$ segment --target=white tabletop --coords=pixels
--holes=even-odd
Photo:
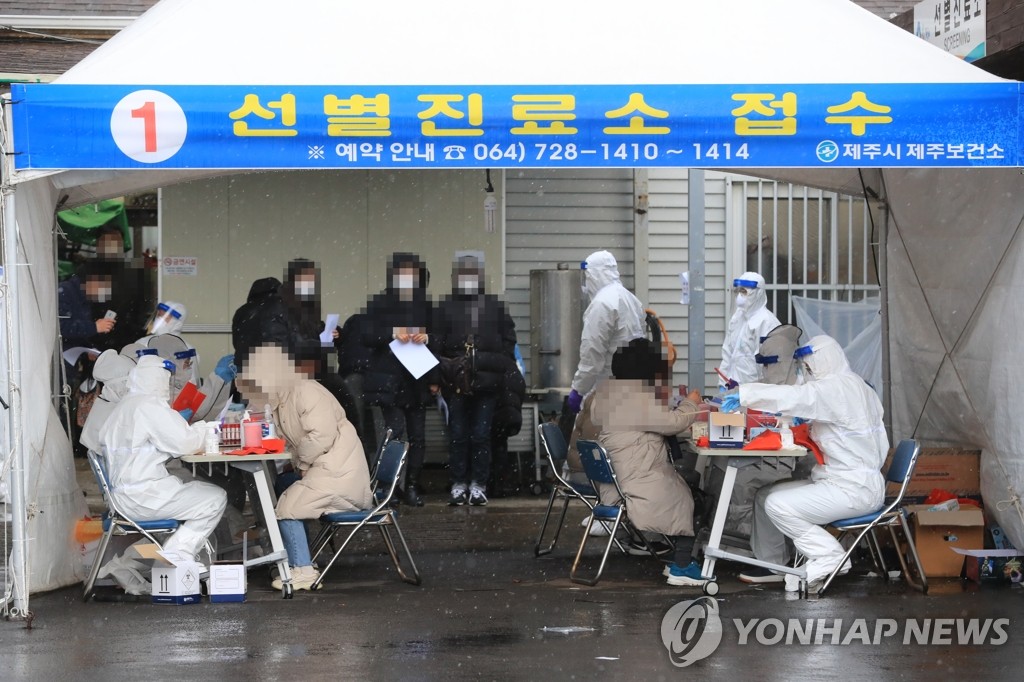
[[[808,450],[800,445],[792,449],[768,450],[748,450],[740,448],[711,448],[697,447],[696,450],[699,455],[714,457],[801,457],[807,454]]]
[[[182,461],[193,464],[202,463],[213,463],[226,462],[230,463],[273,460],[291,460],[291,453],[287,452],[282,453],[253,454],[241,455],[232,455],[223,453],[215,455],[198,454],[194,455],[186,455],[181,457]]]

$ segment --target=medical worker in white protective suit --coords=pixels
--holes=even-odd
[[[755,360],[762,338],[767,336],[769,332],[780,325],[779,319],[767,308],[767,294],[765,290],[765,280],[759,273],[745,272],[740,277],[733,280],[733,291],[735,295],[735,310],[729,322],[722,350],[722,359],[719,369],[730,381],[720,380],[720,384],[729,390],[740,384],[758,380],[758,368]]]
[[[572,381],[568,404],[573,413],[579,413],[583,398],[603,379],[611,376],[612,357],[618,348],[625,347],[631,341],[645,336],[645,310],[639,299],[622,285],[614,256],[609,251],[598,251],[588,256],[581,266],[584,272],[583,294],[589,302],[584,313],[579,365]]]
[[[755,509],[754,531],[762,544],[774,529],[791,538],[797,551],[807,557],[806,576],[810,591],[837,567],[845,552],[839,541],[821,526],[840,519],[859,516],[877,510],[883,502],[885,487],[881,469],[889,447],[883,423],[883,408],[875,391],[859,376],[851,370],[841,346],[829,336],[821,335],[811,339],[809,344],[798,349],[795,356],[802,362],[803,385],[781,386],[754,383],[742,385],[723,399],[722,410],[734,411],[741,406],[811,420],[810,437],[820,448],[825,462],[814,467],[809,480],[786,481],[775,485],[764,499],[763,509]],[[797,591],[800,582],[794,576],[786,575],[786,590]]]
[[[98,356],[93,368],[93,377],[104,386],[92,407],[82,429],[80,441],[88,449],[96,453],[102,452],[99,437],[100,430],[113,411],[115,406],[128,392],[129,373],[136,365],[136,361],[109,348]]]
[[[231,385],[236,373],[232,355],[222,357],[213,372],[203,380],[200,376],[198,351],[180,336],[187,316],[187,309],[183,304],[172,301],[165,301],[158,304],[147,326],[148,335],[136,341],[161,357],[174,363],[176,370],[171,390],[171,403],[190,381],[206,396],[194,414],[190,409],[182,410],[182,416],[189,420],[218,419],[221,412],[228,403],[231,395]]]
[[[224,513],[226,502],[224,490],[212,484],[196,481],[185,483],[169,472],[164,464],[173,458],[202,452],[207,429],[205,421],[189,425],[169,404],[170,384],[174,364],[157,356],[144,355],[129,375],[129,392],[116,406],[101,429],[99,438],[105,456],[114,500],[129,517],[136,521],[174,519],[183,523],[163,544],[164,550],[174,552],[187,558],[195,558]]]

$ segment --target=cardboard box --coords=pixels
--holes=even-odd
[[[739,449],[743,447],[746,421],[745,416],[741,413],[726,413],[717,412],[709,414],[709,439],[711,448],[728,448]]]
[[[904,498],[904,503],[922,503],[934,489],[945,490],[959,497],[981,500],[980,487],[980,450],[967,450],[955,448],[923,448],[919,456]],[[887,495],[893,495],[898,491],[898,485],[888,484]],[[893,455],[891,451],[882,470],[887,471]]]
[[[960,577],[963,565],[963,556],[955,552],[953,548],[971,549],[983,546],[985,525],[982,511],[978,509],[962,509],[958,511],[930,511],[927,505],[909,505],[905,508],[910,514],[910,524],[916,546],[925,574],[928,578],[939,577]]]
[[[244,602],[246,598],[247,584],[247,576],[244,564],[237,562],[215,562],[211,565],[208,586],[209,601],[213,603],[230,602]]]
[[[200,602],[201,596],[200,577],[205,568],[202,564],[191,560],[180,559],[175,556],[165,554],[156,549],[156,545],[147,545],[137,549],[142,555],[155,561],[152,571],[152,603],[194,604]]]

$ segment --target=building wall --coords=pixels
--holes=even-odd
[[[432,274],[430,293],[436,297],[450,291],[451,258],[457,249],[484,250],[489,289],[500,292],[502,280],[502,234],[484,232],[484,174],[480,171],[329,171],[254,173],[181,184],[162,190],[161,212],[162,242],[160,256],[197,256],[198,276],[162,276],[162,299],[182,302],[189,308],[185,336],[199,350],[204,371],[211,371],[217,357],[231,352],[230,323],[234,311],[244,302],[252,281],[269,275],[282,279],[287,261],[298,256],[315,260],[321,265],[323,314],[339,313],[342,321],[365,304],[368,295],[384,288],[387,257],[394,251],[414,251],[426,260]]]

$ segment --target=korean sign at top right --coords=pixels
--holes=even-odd
[[[914,8],[914,31],[915,35],[968,62],[972,62],[986,56],[986,0],[925,0],[916,4]]]

